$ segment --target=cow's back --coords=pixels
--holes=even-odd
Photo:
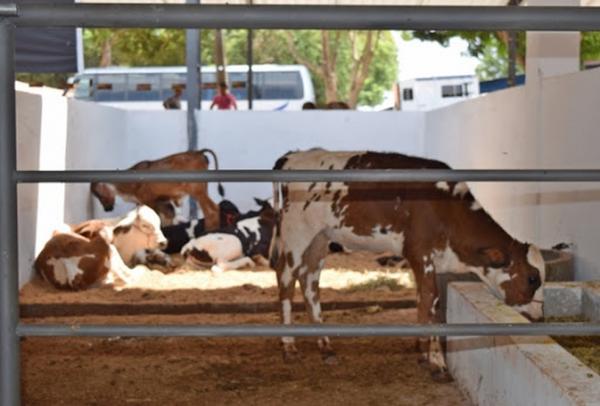
[[[464,229],[476,230],[479,235],[499,236],[504,240],[505,234],[475,200],[464,182],[443,182],[315,182],[285,183],[280,187],[283,200],[281,215],[281,234],[287,245],[302,244],[301,240],[311,238],[319,233],[325,233],[326,237],[350,248],[378,251],[390,251],[402,254],[407,241],[425,246],[429,249],[443,244],[454,233],[464,234]],[[324,170],[361,169],[449,169],[448,165],[439,161],[393,153],[386,153],[363,151],[330,151],[316,149],[307,151],[288,153],[276,162],[276,169],[319,169]]]

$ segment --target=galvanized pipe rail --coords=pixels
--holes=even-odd
[[[107,336],[117,335],[156,336],[160,335],[239,336],[330,335],[334,336],[389,335],[427,336],[432,335],[491,335],[600,334],[597,324],[481,325],[327,326],[157,326],[58,326],[18,324],[17,229],[17,203],[16,186],[18,182],[84,182],[96,180],[117,181],[297,181],[459,181],[600,181],[599,170],[427,171],[395,171],[315,172],[225,171],[205,172],[200,174],[120,172],[114,171],[33,172],[16,170],[16,149],[13,26],[95,27],[228,28],[263,29],[391,29],[575,31],[600,30],[600,8],[574,7],[432,7],[366,6],[217,6],[133,4],[80,4],[66,5],[44,4],[0,4],[0,313],[0,405],[18,405],[20,401],[19,337],[31,335],[46,336],[64,335]]]
[[[43,337],[74,336],[109,337],[113,336],[134,337],[162,337],[166,336],[193,337],[283,337],[287,336],[304,337],[326,336],[343,337],[363,337],[406,336],[417,337],[440,336],[503,336],[516,335],[523,336],[568,335],[580,336],[587,335],[600,335],[600,324],[585,323],[493,324],[445,324],[411,325],[296,325],[289,326],[271,325],[150,325],[146,326],[136,325],[71,325],[27,324],[20,323],[17,329],[18,336],[38,336]]]
[[[98,181],[117,182],[146,182],[150,181],[171,182],[329,182],[424,182],[447,181],[487,181],[542,182],[600,182],[600,170],[575,169],[571,170],[453,170],[422,169],[409,170],[365,170],[225,170],[196,172],[192,171],[34,171],[15,171],[14,180],[21,183],[77,183]]]
[[[19,4],[18,17],[11,19],[17,26],[103,27],[122,28],[146,27],[169,28],[200,28],[281,29],[297,29],[432,30],[544,30],[561,31],[600,30],[600,9],[592,7],[496,7],[474,6],[352,6],[270,5],[205,5],[171,4],[167,5],[149,4]],[[13,9],[7,9],[4,16],[14,17]]]

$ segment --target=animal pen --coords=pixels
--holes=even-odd
[[[35,336],[93,336],[97,337],[126,336],[265,337],[330,335],[336,337],[380,336],[425,336],[600,335],[600,325],[587,323],[507,324],[371,325],[307,325],[285,326],[263,325],[134,325],[28,325],[19,323],[17,265],[17,183],[110,181],[213,182],[335,182],[488,181],[585,182],[600,181],[600,170],[407,170],[272,171],[268,170],[222,170],[197,173],[187,172],[83,171],[17,171],[16,140],[14,52],[14,26],[120,27],[284,29],[423,29],[572,31],[587,30],[600,30],[600,8],[570,7],[452,7],[362,6],[228,6],[83,4],[65,5],[40,4],[30,5],[1,4],[0,10],[0,142],[0,405],[16,405],[20,403],[20,337]]]

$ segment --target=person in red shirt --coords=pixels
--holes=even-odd
[[[217,95],[213,99],[210,109],[212,110],[215,104],[219,110],[226,110],[233,109],[237,110],[237,105],[235,97],[230,93],[228,91],[228,87],[226,83],[222,82],[219,85],[219,90]]]

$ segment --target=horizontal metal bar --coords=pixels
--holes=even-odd
[[[574,323],[472,324],[389,325],[297,325],[293,326],[273,325],[56,325],[20,324],[16,329],[19,336],[87,336],[100,337],[121,336],[152,337],[175,336],[214,337],[271,337],[294,336],[298,337],[319,336],[350,337],[383,336],[496,336],[517,335],[521,336],[566,335],[578,336],[587,335],[600,335],[600,323]]]
[[[566,31],[600,30],[600,8],[590,7],[492,7],[470,6],[340,6],[278,5],[251,6],[168,4],[36,4],[20,4],[18,17],[13,20],[19,26],[135,27],[192,28],[295,29],[362,29],[379,30],[383,29],[440,30],[541,30]]]
[[[0,18],[7,17],[17,16],[18,14],[18,9],[16,4],[10,3],[2,3],[4,4],[0,4]]]
[[[22,183],[80,183],[96,181],[117,182],[279,182],[400,182],[421,181],[425,182],[446,181],[501,181],[522,182],[526,181],[555,182],[589,182],[600,181],[600,170],[577,169],[573,170],[448,170],[426,169],[400,169],[396,170],[254,170],[182,171],[18,171],[13,175],[16,181]]]

